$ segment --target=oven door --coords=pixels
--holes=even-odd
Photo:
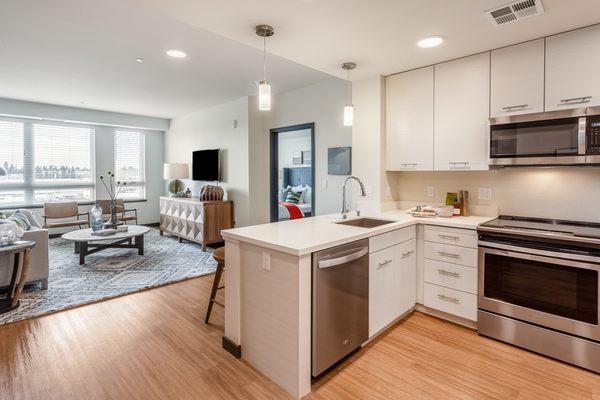
[[[486,247],[480,245],[479,251],[478,292],[478,308],[484,310],[593,340],[600,341],[600,318],[599,301],[600,285],[599,280],[600,264],[554,257],[566,254],[511,246],[504,246],[518,251]]]
[[[520,121],[515,117],[514,121],[496,124],[492,124],[490,128],[490,165],[505,166],[524,165],[584,164],[586,160],[586,117],[572,117],[546,120]]]

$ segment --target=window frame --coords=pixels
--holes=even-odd
[[[96,127],[92,125],[68,122],[64,122],[33,118],[19,118],[4,116],[0,116],[2,121],[23,123],[23,166],[24,172],[23,181],[19,183],[12,183],[0,182],[0,191],[23,191],[24,202],[14,203],[0,202],[0,209],[22,206],[23,208],[39,206],[44,202],[35,200],[35,192],[41,190],[49,190],[54,189],[58,190],[71,189],[90,189],[90,200],[84,199],[77,201],[79,203],[86,203],[94,200],[96,196],[96,164],[95,141]],[[82,128],[90,130],[89,145],[90,173],[90,177],[89,181],[83,182],[35,182],[35,143],[34,124],[44,125]]]
[[[125,197],[122,199],[132,201],[130,200],[146,199],[146,176],[145,169],[146,165],[145,161],[146,145],[146,133],[144,130],[116,127],[113,132],[113,170],[116,175],[117,173],[117,137],[119,132],[128,133],[136,133],[140,135],[140,148],[139,159],[140,177],[141,179],[137,181],[125,181],[128,187],[134,187],[142,189],[138,197]]]

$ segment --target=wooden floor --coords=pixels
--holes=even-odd
[[[245,363],[232,357],[220,348],[223,329],[223,310],[216,306],[211,326],[203,323],[206,302],[212,281],[211,275],[75,309],[0,327],[0,399],[164,399],[288,399],[282,390]],[[508,345],[478,336],[475,332],[417,313],[389,331],[386,335],[359,352],[314,385],[309,399],[600,399],[600,376]]]

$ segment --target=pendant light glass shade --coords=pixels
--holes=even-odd
[[[259,93],[258,97],[259,109],[261,111],[271,111],[271,86],[265,79],[259,83]]]
[[[344,126],[353,126],[354,114],[353,109],[354,111],[353,105],[349,104],[351,105],[346,105],[344,108],[344,116],[343,120]]]

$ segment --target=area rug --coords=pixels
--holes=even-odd
[[[210,251],[203,252],[199,244],[188,242],[178,243],[178,239],[171,237],[160,237],[158,229],[152,229],[144,238],[144,256],[139,256],[136,249],[107,249],[95,254],[87,256],[85,265],[79,265],[79,258],[74,252],[74,244],[61,238],[49,239],[49,257],[50,263],[48,289],[42,290],[41,285],[25,288],[21,298],[21,306],[13,311],[0,315],[0,325],[50,313],[139,291],[146,289],[212,273],[217,267]]]

